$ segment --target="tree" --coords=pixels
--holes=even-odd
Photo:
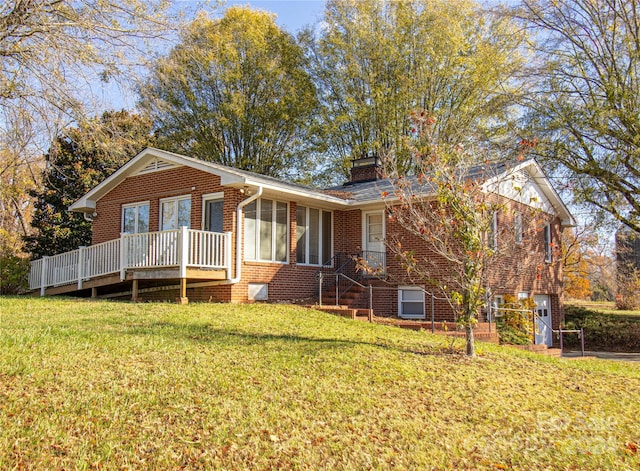
[[[475,346],[473,332],[479,310],[485,305],[491,289],[511,287],[525,273],[532,279],[539,277],[545,251],[536,246],[536,228],[542,225],[533,223],[534,218],[544,217],[540,211],[531,209],[519,212],[499,198],[493,190],[503,183],[498,176],[509,169],[505,164],[493,163],[471,164],[480,160],[460,144],[452,145],[439,141],[435,117],[424,111],[413,114],[412,128],[416,130],[415,136],[405,144],[411,151],[413,163],[417,171],[415,176],[407,176],[400,171],[392,158],[386,160],[387,171],[394,181],[394,193],[382,196],[388,198],[389,225],[388,248],[400,259],[409,278],[420,280],[446,298],[466,333],[466,352],[468,356],[475,356]],[[406,244],[403,238],[407,231],[414,239]],[[421,251],[407,250],[406,246],[421,247]],[[526,244],[534,250],[523,250],[519,244]],[[499,178],[487,187],[490,178]]]
[[[591,284],[589,277],[589,268],[588,259],[585,255],[583,247],[585,240],[585,232],[564,231],[562,239],[562,245],[564,284],[564,294],[570,298],[584,300],[589,299],[592,293]]]
[[[504,133],[510,117],[511,97],[516,91],[513,78],[522,61],[518,49],[523,37],[506,18],[493,15],[471,0],[452,2],[445,0],[388,1],[368,0],[331,0],[327,2],[324,20],[318,34],[307,30],[303,37],[323,106],[316,120],[316,132],[335,168],[348,175],[350,160],[368,154],[383,154],[393,149],[397,163],[403,171],[412,163],[408,151],[403,145],[404,139],[412,133],[407,116],[407,110],[423,109],[440,117],[434,128],[441,141],[451,144],[496,141]]]
[[[18,242],[28,231],[31,208],[29,191],[39,185],[44,151],[60,131],[70,123],[77,123],[94,114],[94,107],[104,84],[113,80],[122,83],[134,76],[135,66],[139,64],[150,47],[158,47],[159,42],[171,37],[171,27],[179,28],[179,21],[166,19],[166,0],[16,0],[0,2],[0,180],[2,232],[12,242],[2,248],[19,255],[22,247]]]
[[[201,15],[183,31],[180,43],[165,57],[155,63],[151,69],[149,79],[140,89],[142,107],[150,112],[164,148],[202,159],[271,176],[295,176],[305,163],[299,161],[304,142],[302,132],[315,107],[316,100],[314,87],[304,68],[304,56],[293,38],[276,25],[273,15],[243,7],[232,7],[226,10],[223,18],[214,20]]]
[[[585,203],[605,215],[612,217],[638,232],[640,227],[640,11],[635,1],[615,0],[523,0],[513,14],[535,33],[534,52],[539,58],[528,73],[537,88],[524,103],[530,109],[528,127],[542,139],[538,154],[543,162],[558,173],[564,172],[566,187],[572,190],[577,203]]]
[[[617,231],[615,241],[616,265],[617,284],[616,305],[617,309],[624,310],[637,310],[640,306],[640,237],[637,233],[626,228]]]
[[[47,163],[42,179],[43,183],[41,190],[31,192],[31,196],[35,199],[35,209],[31,225],[36,232],[25,239],[27,249],[34,258],[66,252],[91,243],[91,222],[79,214],[69,212],[67,208],[74,202],[120,167],[132,156],[153,143],[150,120],[123,110],[119,112],[106,112],[100,117],[81,123],[77,128],[70,128],[56,138],[45,158]]]
[[[63,110],[76,109],[82,97],[77,94],[77,84],[69,81],[70,75],[77,72],[76,79],[87,77],[88,68],[93,68],[105,81],[118,74],[126,62],[125,53],[141,51],[141,39],[158,39],[167,33],[167,26],[162,15],[166,5],[158,1],[119,0],[18,0],[0,5],[0,94],[2,106],[10,106],[13,100],[24,99],[20,103],[35,108],[46,102],[49,106]]]

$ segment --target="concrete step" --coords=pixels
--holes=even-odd
[[[315,305],[309,305],[307,307],[323,312],[349,318],[352,319],[356,319],[358,310],[350,308],[347,306],[341,305],[335,306],[325,305],[321,306]]]
[[[562,353],[561,349],[557,348],[551,348],[544,344],[537,344],[533,345],[524,345],[512,346],[519,349],[530,351],[539,354],[547,356],[558,358],[562,358]]]

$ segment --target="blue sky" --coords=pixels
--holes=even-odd
[[[284,29],[294,34],[305,25],[315,23],[321,18],[325,4],[325,0],[255,0],[249,1],[235,0],[227,1],[227,5],[249,5],[253,8],[272,12],[277,15],[277,23]]]
[[[314,24],[321,19],[326,1],[322,0],[227,0],[223,5],[217,8],[213,7],[207,7],[212,16],[216,16],[216,10],[221,16],[228,5],[248,5],[253,8],[275,13],[277,24],[294,35],[305,26]],[[97,98],[102,102],[101,109],[120,109],[125,108],[130,109],[135,107],[136,95],[130,90],[121,88],[117,83],[106,84],[98,83],[93,84],[94,88],[93,92],[97,94]],[[202,7],[202,2],[197,0],[174,0],[175,8],[186,10],[188,16],[194,15],[198,8]]]

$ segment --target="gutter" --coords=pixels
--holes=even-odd
[[[263,194],[263,187],[258,185],[256,194],[240,202],[237,207],[236,212],[236,260],[235,277],[229,280],[224,284],[235,284],[239,282],[241,277],[242,253],[242,211],[245,206],[258,199]]]

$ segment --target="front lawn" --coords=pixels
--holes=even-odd
[[[449,352],[449,338],[354,321],[304,309],[282,305],[140,304],[28,298],[0,298],[0,469],[566,469],[638,469],[640,465],[640,430],[637,419],[640,406],[640,365],[599,361],[555,360],[504,347],[480,343],[478,360]]]

